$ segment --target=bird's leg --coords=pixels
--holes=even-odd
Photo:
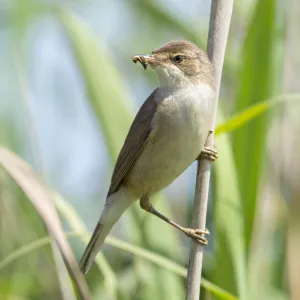
[[[215,147],[211,148],[207,147],[204,147],[201,152],[198,158],[198,160],[202,157],[204,157],[208,159],[213,162],[214,161],[218,158],[218,153],[216,148]]]
[[[201,244],[203,245],[207,245],[207,239],[203,236],[205,235],[209,235],[209,231],[206,229],[203,230],[199,229],[185,228],[176,223],[165,216],[163,215],[154,208],[149,197],[145,197],[141,198],[140,203],[141,208],[152,214],[153,214],[166,222],[170,224],[184,233],[189,237],[195,240]]]

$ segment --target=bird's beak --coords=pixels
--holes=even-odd
[[[144,68],[146,70],[148,65],[152,65],[155,61],[154,55],[136,55],[131,58],[134,63],[138,62],[142,63],[141,64]]]

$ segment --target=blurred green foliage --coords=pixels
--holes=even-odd
[[[272,90],[272,72],[275,62],[273,58],[274,52],[272,51],[274,40],[275,14],[275,1],[260,1],[255,8],[244,44],[243,65],[241,69],[241,80],[238,86],[238,91],[235,103],[235,110],[239,111],[252,104],[260,102],[269,98]],[[245,219],[245,241],[248,248],[250,243],[255,214],[258,185],[261,178],[261,172],[263,165],[268,119],[268,115],[264,115],[247,124],[238,130],[233,135],[233,144],[235,155],[235,161],[238,166],[237,171],[238,173],[240,188],[243,192],[243,207]],[[255,144],[255,151],[249,146]],[[251,142],[248,136],[252,137]]]
[[[58,1],[15,0],[1,2],[1,42],[0,57],[3,67],[1,71],[0,144],[13,151],[35,166],[35,171],[45,179],[65,227],[75,254],[79,257],[88,238],[85,232],[93,227],[100,212],[108,185],[112,167],[136,111],[142,100],[155,87],[152,76],[130,63],[129,56],[144,51],[151,51],[170,39],[181,38],[191,40],[205,49],[210,6],[202,1],[191,1],[183,7],[172,2],[138,0],[126,1],[65,1],[63,5]],[[284,41],[284,11],[279,10],[281,1],[252,1],[242,4],[236,2],[224,67],[216,142],[220,156],[214,167],[208,221],[212,233],[204,259],[204,263],[201,299],[255,299],[292,299],[287,283],[285,238],[275,240],[274,235],[265,237],[264,243],[270,248],[277,247],[282,250],[269,254],[255,251],[256,237],[269,225],[258,217],[264,200],[265,179],[271,176],[266,151],[266,147],[276,109],[269,108],[285,105],[296,105],[300,95],[275,95],[280,89],[272,83],[282,81],[282,74],[275,73],[283,64],[282,45]],[[186,268],[188,264],[188,244],[179,233],[157,219],[146,215],[134,204],[114,232],[120,238],[108,238],[108,247],[98,255],[95,265],[86,277],[94,299],[109,299],[177,300],[184,299]],[[29,203],[27,197],[1,167],[0,172],[0,299],[69,299],[63,292],[65,283],[58,273],[61,267],[52,251],[49,238],[43,221]],[[192,206],[195,173],[189,170],[189,176],[176,182],[166,194],[155,196],[156,206],[169,216],[184,223]],[[274,209],[269,212],[276,227],[281,229],[281,237],[287,229],[283,197],[276,189],[273,203]],[[254,272],[261,272],[267,276],[258,289],[248,277],[261,275]],[[89,131],[81,133],[81,140],[76,142],[73,133],[84,127],[83,116],[90,125]],[[61,182],[72,177],[73,171],[81,177],[78,181],[67,181],[71,187],[65,188]],[[85,145],[91,137],[100,140],[101,146],[93,144]],[[71,153],[62,153],[64,149],[81,154],[71,159]],[[264,260],[265,264],[254,270],[253,266]],[[61,109],[64,113],[59,121],[57,114]],[[137,97],[139,104],[135,103],[133,94]],[[58,142],[52,136],[61,136]],[[277,270],[276,276],[270,271]],[[52,78],[49,69],[55,74]],[[102,169],[99,173],[99,160]]]

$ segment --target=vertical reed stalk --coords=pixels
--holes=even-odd
[[[215,85],[216,93],[214,105],[214,111],[211,126],[211,134],[209,134],[206,144],[206,147],[214,148],[214,137],[213,133],[215,129],[216,117],[222,71],[227,40],[232,12],[233,6],[233,0],[212,0],[211,7],[209,32],[207,50],[208,55],[213,65],[215,77]],[[211,163],[208,159],[202,158],[198,163],[195,196],[194,203],[193,224],[193,228],[205,229],[209,186]],[[200,296],[200,287],[203,256],[203,246],[192,239],[191,243],[187,283],[187,289],[186,300],[198,300]]]

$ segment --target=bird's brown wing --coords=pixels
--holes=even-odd
[[[154,99],[157,89],[152,92],[152,93],[147,99],[142,106],[138,112],[131,126],[122,148],[119,154],[114,170],[112,177],[111,184],[108,193],[107,197],[116,192],[119,188],[125,175],[126,175],[134,163],[141,152],[151,131],[151,122],[156,111],[157,105]]]

